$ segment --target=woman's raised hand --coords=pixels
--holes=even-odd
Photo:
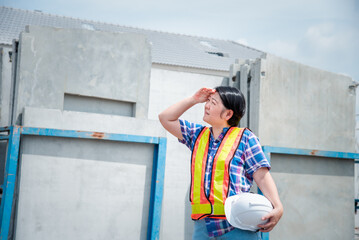
[[[202,88],[197,91],[194,95],[186,98],[172,105],[163,111],[159,115],[159,119],[164,128],[169,132],[176,137],[181,140],[183,138],[180,125],[179,118],[183,113],[193,106],[198,103],[206,102],[211,94],[215,93],[215,90],[210,88]]]
[[[194,100],[198,103],[202,103],[207,101],[210,95],[213,95],[211,94],[215,93],[215,89],[207,88],[202,88],[196,92],[193,96]]]

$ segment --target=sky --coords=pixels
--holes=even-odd
[[[244,1],[240,0],[183,0],[179,1],[163,0],[63,0],[0,0],[0,5],[29,10],[39,10],[45,13],[103,22],[160,31],[227,40],[233,40],[259,50],[263,51],[310,66],[337,73],[347,75],[359,82],[359,0],[302,0],[298,1],[278,0],[267,1],[263,0]]]

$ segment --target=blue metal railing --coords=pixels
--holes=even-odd
[[[97,132],[92,132],[69,130],[35,128],[16,126],[4,127],[0,129],[0,140],[4,140],[8,141],[7,152],[4,176],[3,193],[1,201],[0,214],[0,240],[7,240],[9,233],[14,193],[15,189],[15,183],[17,175],[17,168],[21,135],[30,135],[68,138],[91,139],[97,139],[110,141],[129,142],[153,144],[155,145],[154,149],[152,173],[149,215],[147,233],[147,238],[152,240],[159,239],[161,215],[164,183],[166,148],[167,141],[166,138],[158,137],[132,135]]]

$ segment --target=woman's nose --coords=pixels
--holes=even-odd
[[[209,104],[210,103],[206,102],[205,107],[205,109],[209,109]]]

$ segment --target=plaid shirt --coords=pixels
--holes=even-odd
[[[270,165],[263,152],[258,139],[251,131],[245,130],[238,148],[232,161],[229,174],[230,178],[229,196],[236,195],[242,192],[249,192],[253,182],[253,173],[261,167],[266,167],[270,170]],[[208,153],[208,159],[205,174],[205,188],[207,196],[209,195],[210,185],[211,181],[210,178],[212,169],[213,159],[222,140],[225,134],[229,128],[223,128],[222,132],[217,139],[214,139],[211,132]],[[185,120],[180,120],[181,129],[183,138],[180,142],[184,144],[192,151],[196,140],[201,130],[204,126],[192,123]],[[206,226],[208,231],[209,237],[215,237],[220,236],[234,229],[227,220],[217,219],[205,218]]]

